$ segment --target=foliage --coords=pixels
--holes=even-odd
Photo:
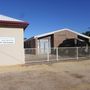
[[[81,33],[88,36],[90,36],[90,31],[85,31],[87,32]]]

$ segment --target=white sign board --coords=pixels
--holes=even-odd
[[[15,44],[15,38],[13,37],[0,37],[0,44]]]

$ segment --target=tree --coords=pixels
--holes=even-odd
[[[83,33],[81,34],[83,34],[90,37],[90,27],[88,27],[88,31],[87,31]],[[90,47],[90,40],[89,38],[88,44]]]
[[[81,33],[88,36],[90,36],[90,31],[85,31],[87,32]]]
[[[24,38],[24,41],[28,39],[26,38]]]
[[[89,36],[90,36],[90,27],[88,27],[86,32],[82,33],[83,34]]]

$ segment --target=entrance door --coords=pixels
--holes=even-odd
[[[47,54],[49,50],[47,49],[51,48],[49,46],[49,40],[47,39],[43,39],[39,40],[39,54]]]

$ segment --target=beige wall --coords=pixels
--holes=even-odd
[[[25,62],[24,58],[25,60],[24,53],[23,38],[23,29],[21,28],[0,28],[0,37],[15,37],[15,44],[5,44],[1,45],[0,43],[0,66],[5,65],[9,65],[24,64]]]

